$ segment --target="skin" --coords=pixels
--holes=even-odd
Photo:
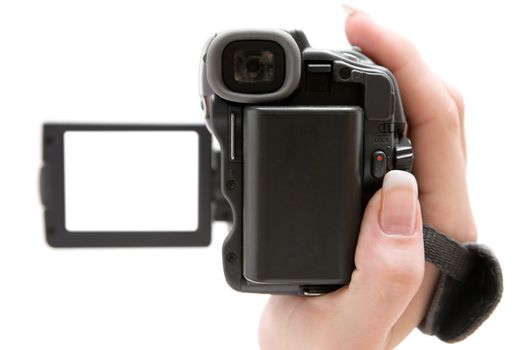
[[[417,206],[415,231],[399,235],[387,235],[381,223],[382,205],[385,193],[380,189],[369,202],[364,215],[355,259],[356,267],[349,285],[327,295],[314,298],[291,296],[272,296],[261,317],[259,339],[261,348],[274,350],[287,349],[393,349],[420,323],[426,313],[439,273],[435,267],[424,261],[421,227],[421,221],[459,241],[476,242],[477,234],[469,202],[466,180],[466,150],[464,128],[464,105],[462,97],[455,89],[435,75],[422,59],[413,44],[398,34],[377,24],[366,13],[354,12],[348,16],[345,26],[347,37],[352,44],[358,46],[377,63],[386,67],[395,75],[399,86],[408,123],[408,135],[412,141],[415,154],[414,173],[419,189],[419,202]]]

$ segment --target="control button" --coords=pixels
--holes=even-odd
[[[410,140],[407,138],[401,138],[398,143],[395,147],[395,169],[402,170],[410,172],[412,170],[413,158],[414,158],[413,151]]]
[[[376,178],[382,178],[386,173],[387,164],[386,161],[386,155],[383,151],[379,150],[378,150],[373,153],[372,160],[372,175]]]

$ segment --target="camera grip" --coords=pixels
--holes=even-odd
[[[503,280],[501,268],[497,259],[490,249],[482,245],[474,243],[461,244],[449,238],[425,224],[423,229],[425,248],[425,259],[440,269],[441,274],[426,316],[418,327],[424,334],[435,335],[443,341],[451,343],[463,340],[475,331],[492,313],[500,301],[503,290]]]

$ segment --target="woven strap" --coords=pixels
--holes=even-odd
[[[426,316],[418,328],[424,333],[434,335],[447,342],[457,342],[471,334],[488,318],[500,301],[503,289],[503,284],[501,268],[497,259],[490,249],[478,244],[461,244],[449,238],[427,225],[424,225],[423,229],[425,253],[425,259],[436,266],[442,272],[440,277]]]
[[[465,280],[469,273],[473,264],[475,263],[474,258],[465,247],[437,231],[429,226],[425,225],[423,227],[423,231],[425,254],[425,259],[437,267],[441,272],[446,274],[456,280],[462,282]]]

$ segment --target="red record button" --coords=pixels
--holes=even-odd
[[[386,156],[384,152],[380,150],[378,150],[373,153],[372,160],[372,174],[374,177],[379,178],[383,177],[386,173]]]

